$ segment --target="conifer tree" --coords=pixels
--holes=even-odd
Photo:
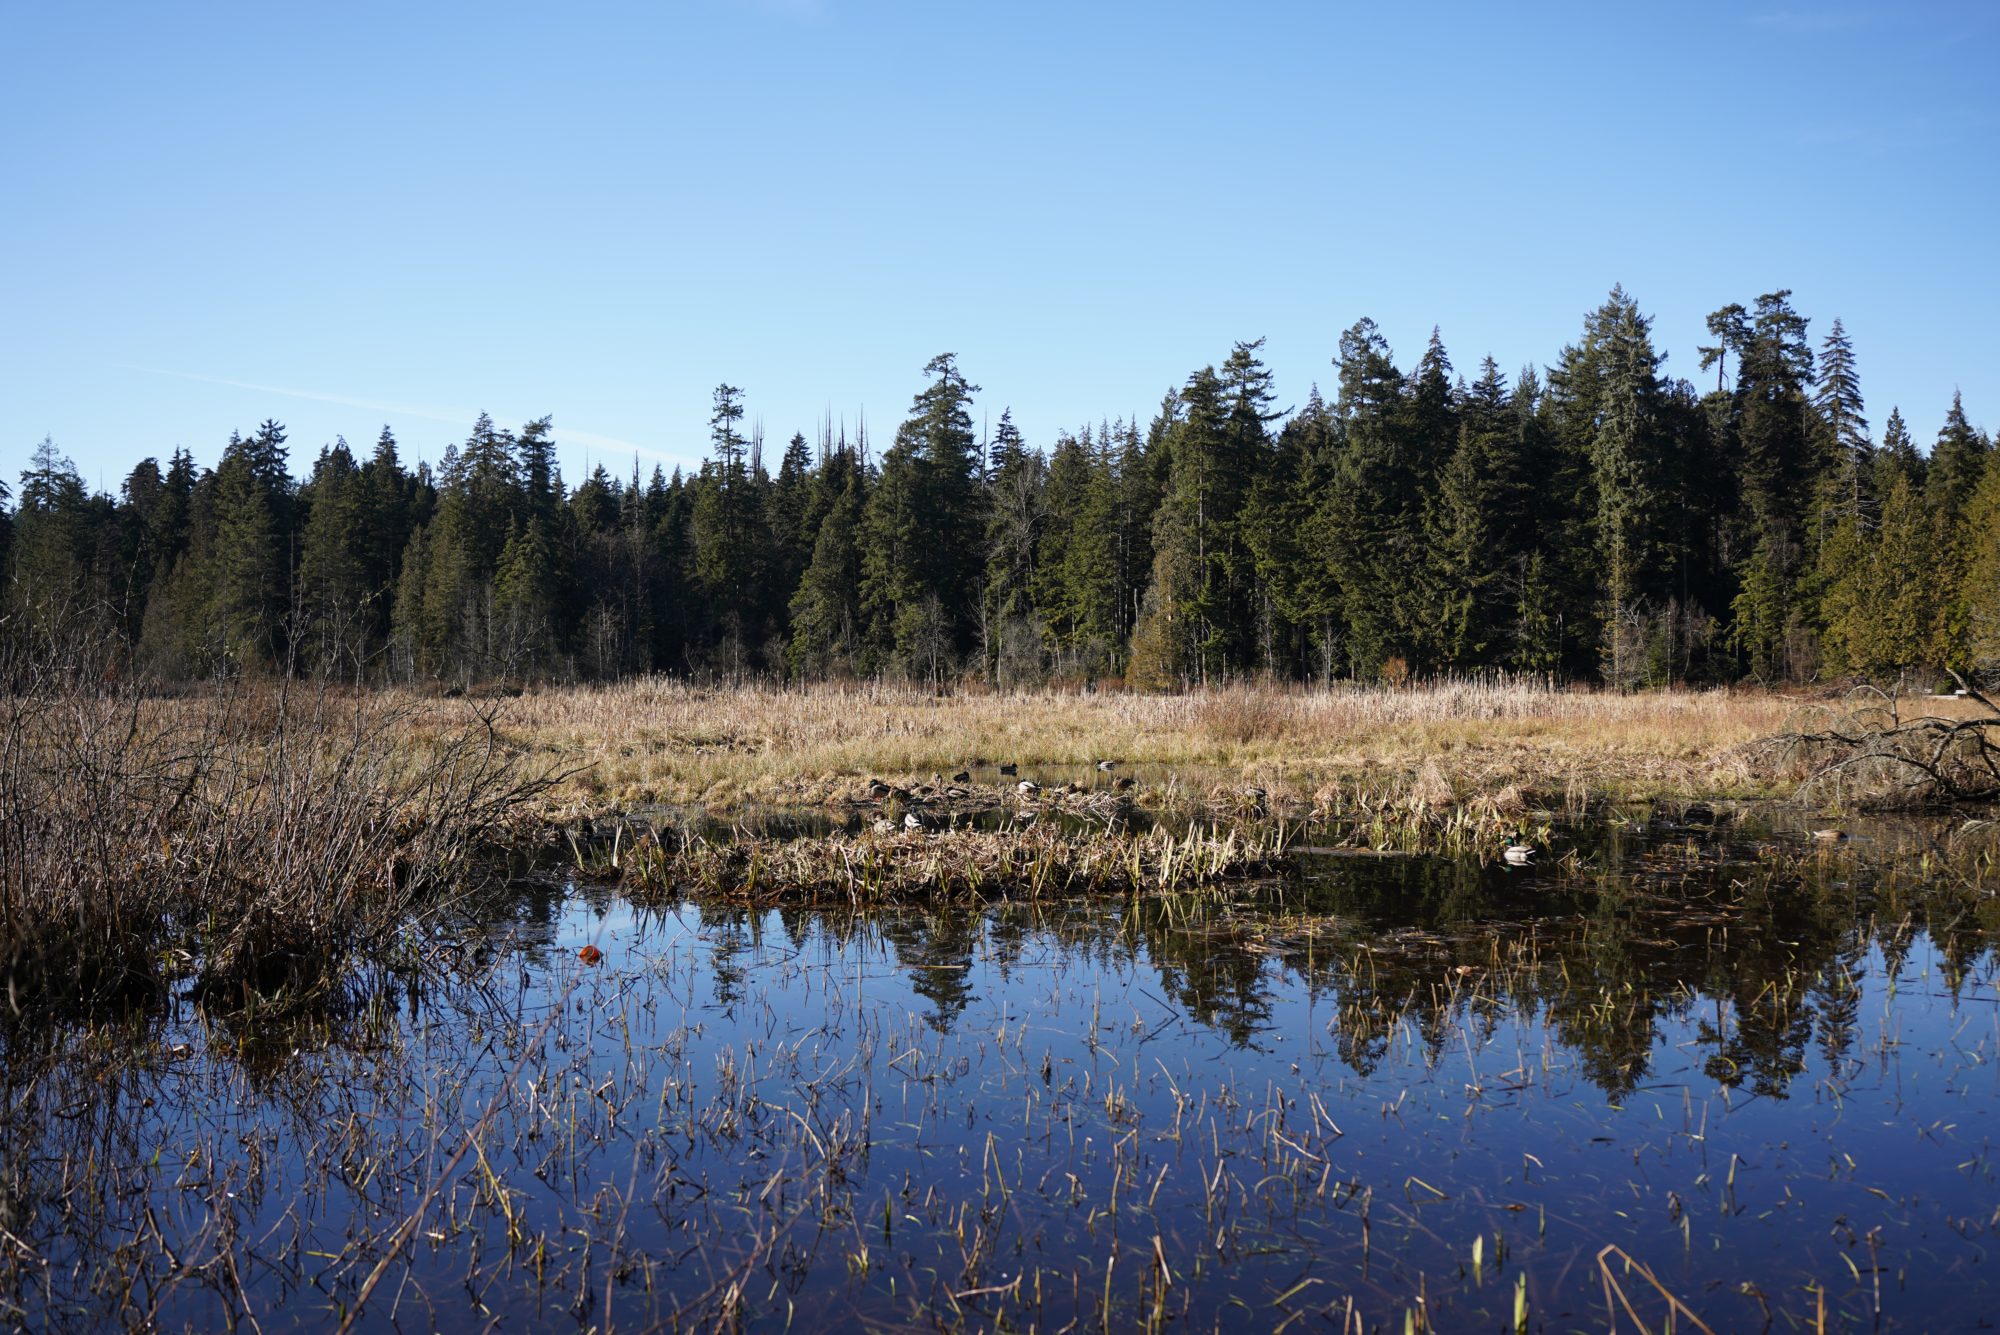
[[[1826,593],[1825,618],[1833,663],[1847,671],[1884,679],[1908,669],[1943,666],[1950,651],[1944,594],[1939,575],[1937,521],[1918,491],[1899,475],[1884,498],[1878,531],[1865,537],[1852,517],[1843,520],[1835,544],[1851,557]]]
[[[203,575],[209,610],[207,621],[214,637],[209,647],[216,663],[233,671],[259,671],[281,662],[285,652],[291,566],[290,479],[286,470],[285,433],[281,425],[267,419],[252,438],[233,437],[214,475],[213,541]]]
[[[1712,393],[1667,376],[1647,318],[1616,288],[1546,375],[1527,366],[1510,387],[1489,358],[1469,385],[1455,373],[1437,330],[1406,376],[1370,321],[1341,336],[1339,397],[1281,414],[1259,342],[1245,342],[1168,394],[1152,424],[1101,420],[1035,453],[1004,412],[989,448],[973,435],[970,386],[950,356],[936,358],[879,468],[865,445],[792,436],[773,479],[733,386],[717,391],[709,461],[698,476],[593,471],[573,493],[564,486],[547,417],[508,433],[484,415],[438,464],[407,470],[386,427],[365,463],[336,442],[300,486],[287,474],[284,429],[268,421],[203,471],[186,450],[133,466],[115,495],[92,493],[48,441],[0,511],[0,572],[10,628],[32,604],[74,619],[103,646],[163,676],[318,669],[362,678],[783,670],[801,676],[893,671],[938,685],[972,664],[1000,685],[1120,673],[1142,688],[1222,681],[1253,671],[1290,679],[1509,669],[1641,684],[1995,665],[1997,562],[1992,447],[1956,400],[1928,460],[1893,410],[1871,448],[1852,344],[1837,320],[1815,354],[1784,290],[1714,312],[1701,366],[1717,372]]]
[[[1349,664],[1356,676],[1374,676],[1391,657],[1404,658],[1413,651],[1410,632],[1416,612],[1417,584],[1415,576],[1422,540],[1420,501],[1424,481],[1413,464],[1403,396],[1404,382],[1374,321],[1364,318],[1340,336],[1338,357],[1339,391],[1336,406],[1340,435],[1336,469],[1315,525],[1324,538],[1333,574],[1338,582]]]
[[[1428,567],[1436,593],[1432,598],[1438,665],[1459,671],[1496,662],[1513,614],[1514,586],[1528,549],[1532,496],[1518,418],[1512,409],[1508,387],[1491,356],[1482,362],[1480,379],[1463,395],[1458,412],[1458,442],[1444,468],[1429,511]]]
[[[429,564],[428,526],[420,526],[413,532],[400,562],[393,600],[388,660],[390,673],[397,681],[413,682],[428,670],[424,617]]]
[[[741,390],[726,383],[715,388],[710,422],[711,440],[710,456],[702,471],[693,516],[696,573],[716,623],[718,664],[736,674],[746,670],[764,635],[764,592],[770,543],[749,458],[750,443],[737,429],[744,415]]]
[[[1990,680],[2000,676],[2000,466],[1989,460],[1980,481],[1968,501],[1959,525],[1958,546],[1962,554],[1958,595],[1964,623],[1964,663]]]
[[[1819,509],[1822,523],[1832,523],[1844,514],[1871,515],[1875,503],[1872,488],[1874,459],[1852,342],[1839,319],[1835,318],[1819,353],[1819,375],[1812,402],[1820,441],[1818,449],[1829,485]]]
[[[310,668],[327,674],[359,676],[372,653],[375,602],[386,599],[387,589],[371,584],[368,522],[363,478],[343,439],[320,453],[311,479],[302,493],[307,515],[300,538],[299,609],[303,624],[298,628]]]
[[[1662,360],[1650,340],[1651,322],[1621,288],[1614,288],[1605,304],[1587,320],[1585,339],[1562,384],[1588,406],[1585,419],[1595,425],[1589,443],[1596,526],[1603,564],[1602,667],[1609,679],[1621,685],[1639,684],[1655,656],[1650,652],[1651,616],[1668,591],[1670,521],[1677,499],[1672,493],[1672,438],[1667,423],[1667,390],[1658,371]]]
[[[388,425],[383,426],[369,461],[361,467],[358,489],[362,514],[362,560],[365,587],[373,594],[371,635],[378,640],[387,635],[393,604],[393,590],[412,525],[414,480],[402,469],[397,443]]]
[[[792,629],[787,661],[793,673],[814,678],[844,675],[860,670],[863,662],[861,589],[864,583],[862,550],[866,481],[858,451],[844,443],[829,454],[814,476],[814,509],[818,514],[813,554],[789,607]]]
[[[1731,422],[1743,497],[1754,545],[1741,573],[1742,589],[1732,607],[1735,618],[1732,640],[1747,654],[1753,674],[1762,679],[1803,676],[1813,665],[1812,653],[1801,637],[1813,621],[1797,587],[1811,556],[1805,519],[1809,502],[1820,487],[1821,454],[1814,449],[1809,396],[1814,370],[1813,355],[1806,337],[1807,322],[1790,307],[1788,290],[1760,295],[1754,315],[1733,304],[1708,319],[1719,345],[1704,351],[1704,358],[1732,351],[1738,359]]]
[[[1965,414],[1961,394],[1955,391],[1945,422],[1931,451],[1925,480],[1928,499],[1934,510],[1954,522],[1963,511],[1985,470],[1990,445],[1985,436],[1970,424]]]
[[[913,399],[912,409],[883,460],[880,478],[870,492],[865,520],[861,600],[877,665],[894,664],[935,684],[972,645],[984,544],[968,538],[984,531],[982,500],[977,489],[978,446],[970,415],[971,396],[979,391],[959,372],[953,354],[943,354],[930,360],[923,371],[932,382]]]
[[[546,528],[561,503],[561,483],[555,460],[552,417],[544,416],[526,424],[515,439],[515,453],[522,507],[526,516],[539,520]]]
[[[1926,480],[1926,460],[1917,450],[1898,408],[1893,408],[1884,426],[1882,442],[1875,455],[1871,480],[1876,497],[1885,497],[1896,478],[1900,477],[1906,484],[1920,491],[1924,489]]]
[[[93,611],[90,572],[91,541],[88,494],[73,462],[59,451],[51,437],[44,437],[33,453],[30,467],[20,474],[20,500],[13,541],[11,602],[34,623],[53,630],[62,619]]]
[[[501,672],[508,676],[532,676],[546,669],[553,657],[557,583],[552,552],[545,536],[542,515],[530,513],[524,524],[511,520],[508,540],[503,547],[496,575],[495,595],[500,644],[504,646]]]
[[[1232,443],[1224,384],[1211,366],[1192,374],[1179,394],[1178,416],[1167,436],[1169,473],[1153,526],[1154,563],[1149,598],[1159,640],[1157,662],[1150,670],[1166,680],[1212,681],[1227,675],[1234,646],[1231,630],[1229,547],[1244,480],[1231,472]]]
[[[14,526],[8,503],[13,495],[5,481],[0,479],[0,608],[6,605],[5,593],[12,585],[12,553]]]
[[[768,586],[773,615],[781,621],[786,615],[786,605],[795,591],[811,556],[815,535],[806,522],[810,500],[812,455],[805,435],[796,431],[787,444],[776,480],[768,490],[766,526],[771,535],[772,553]]]
[[[1120,665],[1114,639],[1117,611],[1116,493],[1112,462],[1087,426],[1080,433],[1061,435],[1050,458],[1045,489],[1048,521],[1041,535],[1031,587],[1047,644],[1063,672],[1094,677],[1110,673]]]
[[[1330,484],[1334,465],[1335,434],[1332,414],[1315,384],[1304,407],[1282,427],[1270,463],[1253,484],[1245,504],[1244,535],[1256,564],[1257,579],[1288,633],[1287,662],[1308,675],[1331,676],[1340,641],[1336,624],[1340,592],[1324,553],[1323,535],[1315,533],[1318,501]]]
[[[991,681],[1002,686],[1020,686],[1040,679],[1042,666],[1041,632],[1035,612],[1036,591],[1044,581],[1036,559],[1048,514],[1045,491],[1048,472],[1041,457],[1028,449],[1008,410],[1003,411],[993,439],[986,471],[987,500],[986,557],[981,621],[986,663]]]

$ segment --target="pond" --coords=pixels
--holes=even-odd
[[[1713,1330],[1967,1328],[1989,1319],[2000,1289],[2000,905],[1921,857],[1932,831],[1887,825],[1821,849],[1784,816],[1645,813],[1564,833],[1574,859],[1528,869],[1417,857],[1304,852],[1286,879],[1176,897],[849,911],[681,903],[643,910],[605,888],[533,881],[481,900],[476,917],[434,930],[424,977],[385,968],[340,1016],[307,1026],[212,1025],[185,1002],[117,1028],[9,1040],[0,1157],[0,1309],[20,1327],[445,1329],[868,1328],[1600,1329],[1611,1323]]]

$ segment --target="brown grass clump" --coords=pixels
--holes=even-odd
[[[1192,826],[1180,837],[1158,826],[1147,833],[1065,831],[1048,828],[986,832],[957,830],[933,834],[903,831],[776,841],[644,837],[619,863],[624,885],[639,895],[655,897],[686,890],[752,900],[791,899],[865,904],[895,900],[1000,897],[1036,898],[1073,893],[1169,892],[1276,870],[1287,839],[1283,830],[1213,832]]]

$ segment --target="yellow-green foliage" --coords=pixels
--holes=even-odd
[[[1953,543],[1912,486],[1899,477],[1884,500],[1877,527],[1864,533],[1855,517],[1844,518],[1829,542],[1824,562],[1835,573],[1823,607],[1829,663],[1836,670],[1872,676],[1891,675],[1904,668],[1942,665],[1953,657],[1950,612],[1958,590]]]
[[[1985,672],[2000,670],[2000,464],[1990,461],[1981,484],[1968,506],[1961,531],[1961,599],[1964,609],[1967,662],[1976,669]]]

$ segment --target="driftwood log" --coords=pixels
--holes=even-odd
[[[2000,802],[2000,706],[1956,671],[1949,671],[1963,698],[1984,711],[1961,719],[1928,713],[1906,718],[1901,697],[1865,687],[1846,711],[1815,710],[1822,727],[1789,729],[1767,742],[1776,760],[1801,775],[1800,796],[1837,796],[1872,806],[1899,807]]]

